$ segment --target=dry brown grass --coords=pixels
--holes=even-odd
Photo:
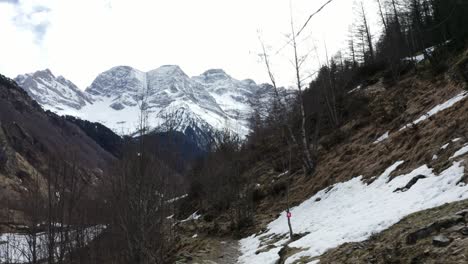
[[[404,125],[418,118],[435,106],[446,101],[462,91],[462,85],[449,81],[443,76],[430,80],[424,80],[417,76],[411,75],[401,80],[397,85],[383,89],[380,83],[366,89],[372,91],[369,95],[372,99],[370,104],[372,116],[369,120],[353,120],[342,126],[340,130],[349,136],[346,140],[328,150],[320,149],[317,171],[314,176],[309,177],[296,172],[291,183],[291,204],[296,205],[313,195],[318,191],[337,182],[343,182],[360,175],[366,180],[370,181],[372,177],[380,175],[384,170],[398,160],[406,161],[398,170],[394,172],[393,176],[410,171],[422,165],[426,164],[438,172],[452,164],[448,159],[463,143],[468,141],[468,100],[464,100],[412,128],[398,131]],[[277,217],[280,212],[285,210],[286,206],[284,195],[268,196],[258,204],[256,218],[256,226],[251,231],[261,230],[266,224]],[[257,182],[267,189],[285,179],[274,179],[277,174],[267,163],[263,163],[249,174],[257,178]],[[374,141],[386,131],[390,131],[390,138],[380,143],[374,145]],[[448,148],[441,150],[441,146],[458,137],[463,139],[455,143],[451,143]],[[383,115],[396,116],[389,122],[383,122]],[[431,160],[434,154],[438,155],[439,159]],[[391,112],[401,110],[396,114]]]

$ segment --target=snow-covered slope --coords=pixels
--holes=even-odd
[[[173,65],[165,65],[148,72],[143,72],[128,66],[116,66],[100,74],[83,93],[74,84],[61,77],[56,77],[48,70],[18,76],[15,81],[45,108],[63,115],[70,115],[91,121],[102,123],[120,134],[130,134],[136,131],[141,107],[148,111],[149,127],[162,129],[170,127],[196,138],[199,143],[206,142],[212,132],[227,129],[243,136],[249,132],[248,120],[252,111],[252,103],[264,101],[271,97],[271,90],[265,85],[258,85],[252,80],[238,81],[219,69],[209,70],[198,76],[190,77],[185,74],[180,67]]]
[[[362,181],[362,177],[357,177],[346,182],[336,184],[319,192],[315,195],[298,206],[291,209],[292,216],[291,221],[294,232],[303,236],[293,242],[289,241],[286,212],[268,225],[266,231],[240,240],[241,254],[238,264],[263,263],[276,263],[280,258],[279,252],[284,244],[299,250],[286,259],[285,263],[320,263],[317,257],[323,254],[327,250],[348,242],[357,242],[367,240],[372,234],[380,232],[396,223],[404,217],[412,213],[441,205],[445,203],[468,199],[468,186],[461,181],[464,176],[464,167],[460,161],[454,161],[450,167],[438,174],[434,173],[427,165],[423,165],[409,173],[390,178],[390,174],[398,168],[404,161],[397,161],[372,182],[368,184]],[[422,175],[417,182],[409,188],[404,188],[409,182]]]
[[[15,80],[26,92],[40,104],[47,109],[59,111],[70,108],[75,109],[79,109],[87,104],[91,103],[90,97],[80,90],[70,81],[61,76],[55,77],[49,69],[45,70],[39,71],[32,73],[17,76]]]
[[[214,70],[209,70],[200,75],[193,78],[196,81],[206,88],[206,89],[228,116],[234,119],[240,119],[244,120],[248,118],[251,110],[251,103],[250,99],[255,97],[255,93],[260,89],[254,81],[248,80],[241,81],[234,79],[228,75],[221,69],[212,69]]]

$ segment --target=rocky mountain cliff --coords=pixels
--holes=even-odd
[[[209,70],[198,76],[190,77],[178,66],[172,65],[164,65],[154,70],[143,72],[128,66],[120,66],[114,67],[100,74],[84,92],[79,89],[71,82],[61,76],[55,77],[50,70],[39,71],[31,74],[20,75],[14,79],[33,98],[46,109],[61,115],[70,115],[94,122],[98,122],[103,124],[120,134],[132,134],[137,130],[139,117],[142,109],[147,110],[149,126],[163,131],[169,127],[185,134],[201,145],[209,141],[213,132],[226,129],[245,137],[249,130],[248,120],[252,112],[252,102],[264,101],[271,97],[272,92],[268,85],[258,85],[252,80],[236,80],[220,69]]]
[[[52,106],[57,110],[69,108],[79,109],[91,102],[89,97],[79,89],[75,84],[61,76],[56,76],[48,69],[31,73],[17,76],[15,80],[26,92],[40,104],[44,106]]]
[[[51,167],[58,167],[64,165],[73,165],[79,173],[81,179],[92,186],[117,158],[104,149],[76,125],[53,113],[42,109],[39,104],[30,98],[27,93],[12,81],[0,75],[0,191],[0,207],[8,203],[14,208],[18,201],[26,196],[31,187],[38,183],[40,191],[44,191]],[[5,221],[5,215],[1,211],[0,216],[0,222]],[[47,80],[41,77],[37,80]]]

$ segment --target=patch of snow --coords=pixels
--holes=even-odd
[[[454,97],[445,102],[434,107],[425,114],[420,117],[411,123],[407,124],[398,131],[400,131],[424,121],[430,117],[435,115],[440,112],[451,107],[464,99],[468,96],[468,92],[465,91],[460,93]]]
[[[466,144],[466,145],[454,153],[452,157],[450,157],[450,159],[454,159],[455,158],[463,155],[468,153],[468,144]]]
[[[432,158],[432,160],[434,160],[438,159],[438,156],[434,154]]]
[[[166,203],[173,203],[179,200],[184,199],[188,197],[188,194],[185,194],[180,196],[167,200]]]
[[[425,59],[425,58],[424,54],[420,54],[412,57],[407,57],[402,60],[409,61],[416,61],[414,62],[419,63]]]
[[[191,237],[193,238],[197,238],[198,236],[198,234],[195,234]]]
[[[240,264],[244,264],[242,263],[249,264],[257,263],[268,264],[276,264],[279,259],[279,255],[278,254],[282,247],[276,247],[268,251],[256,254],[256,252],[259,248],[260,244],[260,241],[256,235],[253,235],[240,241],[240,250],[242,255],[239,257],[238,262]]]
[[[349,91],[348,90],[348,94],[350,94],[361,89],[362,87],[362,85],[358,85],[357,87]]]
[[[376,144],[381,142],[387,139],[388,139],[389,135],[389,131],[388,131],[381,136],[375,141],[372,143]]]
[[[197,210],[196,212],[195,212],[187,218],[183,220],[179,221],[182,222],[188,222],[186,221],[196,220],[200,218],[201,217],[200,213],[199,215]]]
[[[422,61],[425,60],[425,57],[423,53],[422,53],[415,56],[403,58],[405,59],[402,60],[407,61],[416,61],[414,62],[418,63]],[[429,55],[432,54],[436,47],[437,46],[433,46],[428,48],[427,49],[426,47],[425,52],[429,54]],[[450,40],[449,40],[442,44],[446,44],[450,42]]]
[[[35,236],[26,234],[14,233],[8,233],[0,234],[0,263],[30,263],[32,259],[32,247],[29,245],[35,240],[37,244],[36,249],[37,258],[39,261],[47,258],[47,250],[49,238],[47,233],[43,232],[35,234]],[[78,247],[77,242],[81,242],[85,245],[92,241],[106,229],[106,225],[98,225],[79,230],[74,230],[68,231],[68,236],[72,239],[79,236],[81,241],[73,241],[69,242],[74,247]],[[61,251],[60,245],[64,238],[63,233],[58,232],[55,234],[55,242],[57,245],[55,249],[57,255]],[[62,225],[56,224],[54,224],[60,226]]]
[[[452,143],[453,141],[454,143],[459,141],[462,139],[460,138],[459,138],[452,139]]]
[[[310,257],[316,257],[328,250],[347,242],[357,242],[367,240],[372,234],[380,232],[390,227],[409,214],[441,205],[445,203],[468,199],[468,186],[457,184],[464,174],[464,169],[461,162],[457,162],[437,176],[428,166],[424,165],[407,174],[400,175],[392,179],[388,176],[403,162],[399,161],[392,165],[374,181],[370,184],[366,184],[360,176],[346,182],[334,184],[331,190],[324,189],[298,206],[291,209],[292,217],[292,227],[295,233],[310,233],[288,245],[292,247],[304,249],[288,258],[286,263],[292,263],[305,256]],[[239,264],[258,263],[276,263],[281,245],[287,242],[288,230],[286,212],[283,212],[280,217],[269,224],[265,233],[248,237],[240,241],[241,255],[238,260]],[[260,254],[255,253],[259,248],[264,246],[263,241],[268,241],[273,236],[283,235],[287,238],[275,243],[275,247]],[[417,175],[424,175],[428,177],[420,180],[406,192],[393,193],[395,189],[404,186]],[[315,200],[320,197],[320,201]]]
[[[444,144],[443,147],[442,145],[440,149],[444,150],[445,149],[449,146],[450,143],[446,143],[448,144]]]

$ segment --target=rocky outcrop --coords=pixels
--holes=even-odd
[[[434,236],[432,240],[433,245],[437,247],[445,247],[449,245],[452,241],[451,239],[444,235],[436,235],[438,236]]]
[[[418,175],[410,180],[404,187],[397,188],[394,192],[406,192],[408,190],[421,179],[423,179],[427,177],[423,175]]]
[[[437,232],[441,232],[439,231],[444,228],[446,229],[454,226],[464,221],[464,217],[460,215],[452,215],[454,216],[450,216],[439,219],[427,226],[417,230],[409,234],[406,239],[406,243],[409,244],[413,244],[417,243],[417,241],[425,238],[430,236],[432,234]]]

